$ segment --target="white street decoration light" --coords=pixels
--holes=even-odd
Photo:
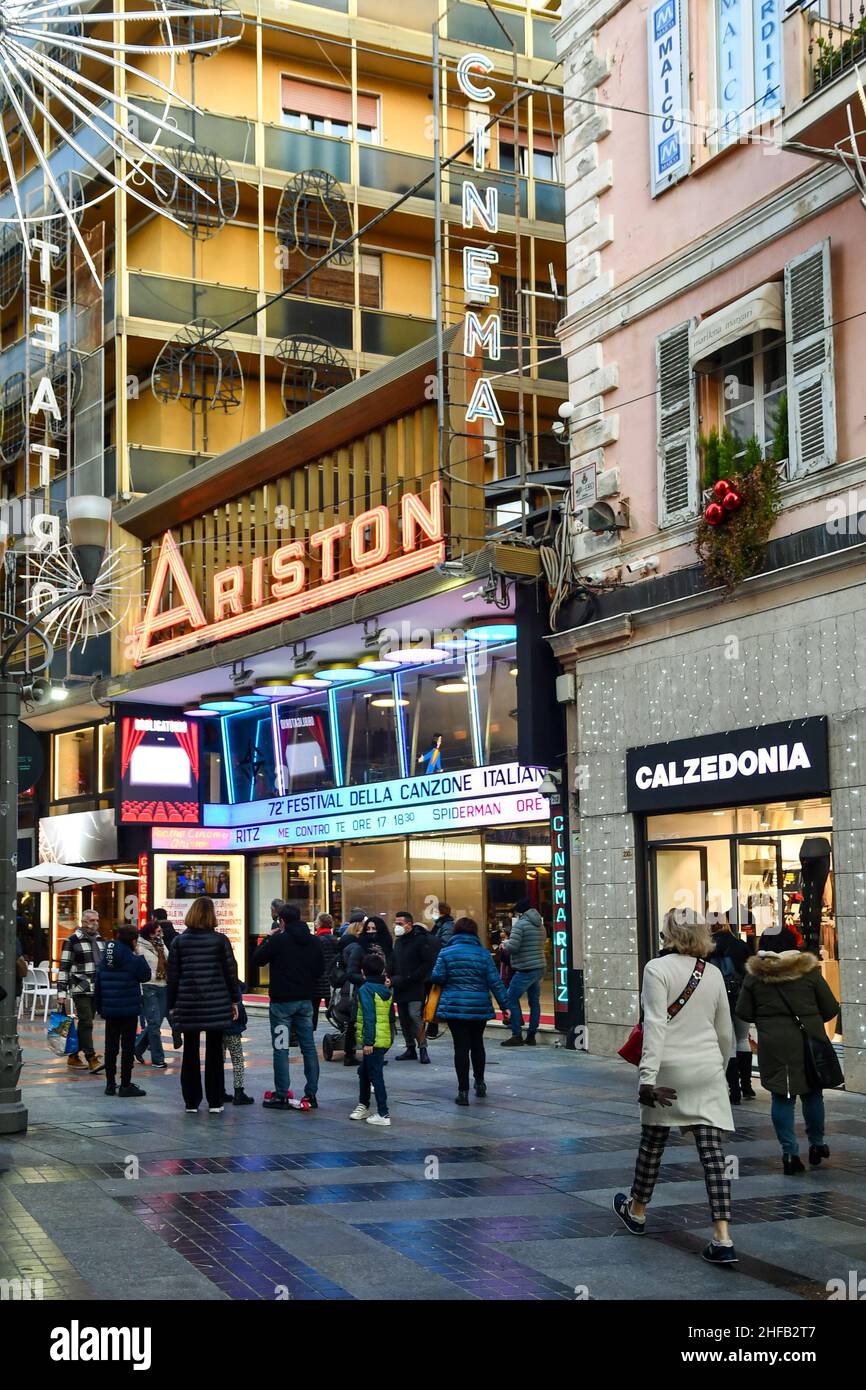
[[[44,632],[54,642],[62,632],[68,645],[85,649],[90,638],[112,630],[121,624],[129,610],[134,586],[129,581],[143,569],[140,563],[124,564],[125,547],[110,548],[111,505],[110,500],[96,495],[69,498],[66,505],[68,541],[50,549],[40,561],[28,603],[30,616],[41,621]],[[69,602],[57,604],[64,594]]]
[[[0,121],[0,156],[5,164],[12,206],[0,222],[17,224],[26,248],[53,247],[52,233],[65,223],[96,280],[97,272],[79,225],[83,211],[124,188],[150,210],[177,221],[160,200],[155,169],[195,188],[194,182],[157,148],[168,131],[173,141],[195,143],[170,114],[172,101],[192,111],[195,106],[174,89],[178,59],[208,56],[240,40],[244,24],[239,10],[218,0],[198,4],[153,0],[152,9],[91,11],[84,0],[0,0],[0,102],[15,114],[23,142],[45,178],[45,202],[38,212],[25,205],[5,129]],[[77,156],[81,167],[89,169],[99,188],[82,199],[70,197],[32,121],[38,115],[66,150]],[[113,89],[118,74],[141,81],[159,96],[158,107],[145,106]],[[61,115],[100,135],[105,147],[92,149],[62,123]],[[140,60],[156,56],[168,59],[167,81],[161,80]],[[100,26],[111,30],[110,36],[95,37],[92,30]],[[123,38],[116,37],[114,24],[123,24]],[[139,133],[153,127],[151,136]]]

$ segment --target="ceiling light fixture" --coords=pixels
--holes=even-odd
[[[361,669],[357,663],[346,661],[339,661],[315,671],[317,677],[331,684],[341,684],[369,678],[370,673]]]
[[[259,699],[270,700],[278,699],[288,693],[292,693],[293,687],[297,684],[294,680],[287,678],[261,680],[253,689],[251,694]]]
[[[424,647],[420,646],[407,646],[386,654],[386,658],[392,667],[399,666],[412,666],[432,664],[448,659],[453,654],[441,647],[435,646]]]
[[[517,635],[517,625],[512,622],[493,622],[489,623],[480,623],[469,627],[466,634],[473,642],[486,643],[499,642],[503,643],[516,641]]]
[[[465,693],[468,689],[468,683],[464,680],[453,680],[444,682],[436,686],[436,692],[445,694],[460,693]]]

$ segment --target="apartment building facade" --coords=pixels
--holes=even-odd
[[[747,937],[784,924],[798,928],[843,1005],[833,1028],[851,1089],[866,1088],[865,761],[866,714],[860,678],[866,633],[862,525],[866,440],[858,366],[866,346],[866,286],[861,257],[864,212],[852,168],[848,111],[857,131],[866,120],[856,87],[863,28],[833,7],[685,0],[683,4],[576,4],[567,8],[556,39],[565,70],[565,152],[568,312],[559,330],[568,361],[572,468],[577,504],[605,497],[625,524],[602,533],[584,529],[575,538],[575,560],[583,581],[551,638],[563,670],[576,676],[569,713],[571,772],[580,806],[574,861],[575,963],[585,970],[589,1050],[612,1055],[637,1016],[640,967],[657,948],[661,915],[678,904],[724,914]],[[730,482],[762,456],[777,470],[779,510],[757,571],[727,590],[709,581],[694,546],[703,534],[719,440]]]

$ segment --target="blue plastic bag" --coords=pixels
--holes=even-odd
[[[78,1051],[78,1042],[77,1029],[74,1019],[64,1011],[52,1011],[49,1016],[47,1035],[48,1046],[59,1056],[67,1055]]]

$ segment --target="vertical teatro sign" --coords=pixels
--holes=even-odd
[[[501,321],[499,312],[490,305],[499,299],[499,290],[490,273],[499,260],[499,251],[488,245],[466,245],[463,249],[463,275],[464,295],[467,305],[483,306],[483,313],[468,307],[464,318],[463,355],[470,360],[478,351],[485,352],[491,361],[499,361],[501,356]],[[491,183],[481,191],[474,180],[466,178],[462,187],[462,225],[465,230],[476,228],[490,236],[499,232],[499,189]],[[496,95],[491,85],[481,85],[476,74],[492,72],[494,65],[489,56],[476,52],[469,52],[458,61],[457,76],[460,91],[472,102],[487,105]],[[465,414],[466,423],[487,419],[496,427],[504,426],[504,418],[491,381],[481,373],[476,380]],[[487,136],[484,123],[478,123],[473,134],[473,169],[478,172],[484,171]]]

